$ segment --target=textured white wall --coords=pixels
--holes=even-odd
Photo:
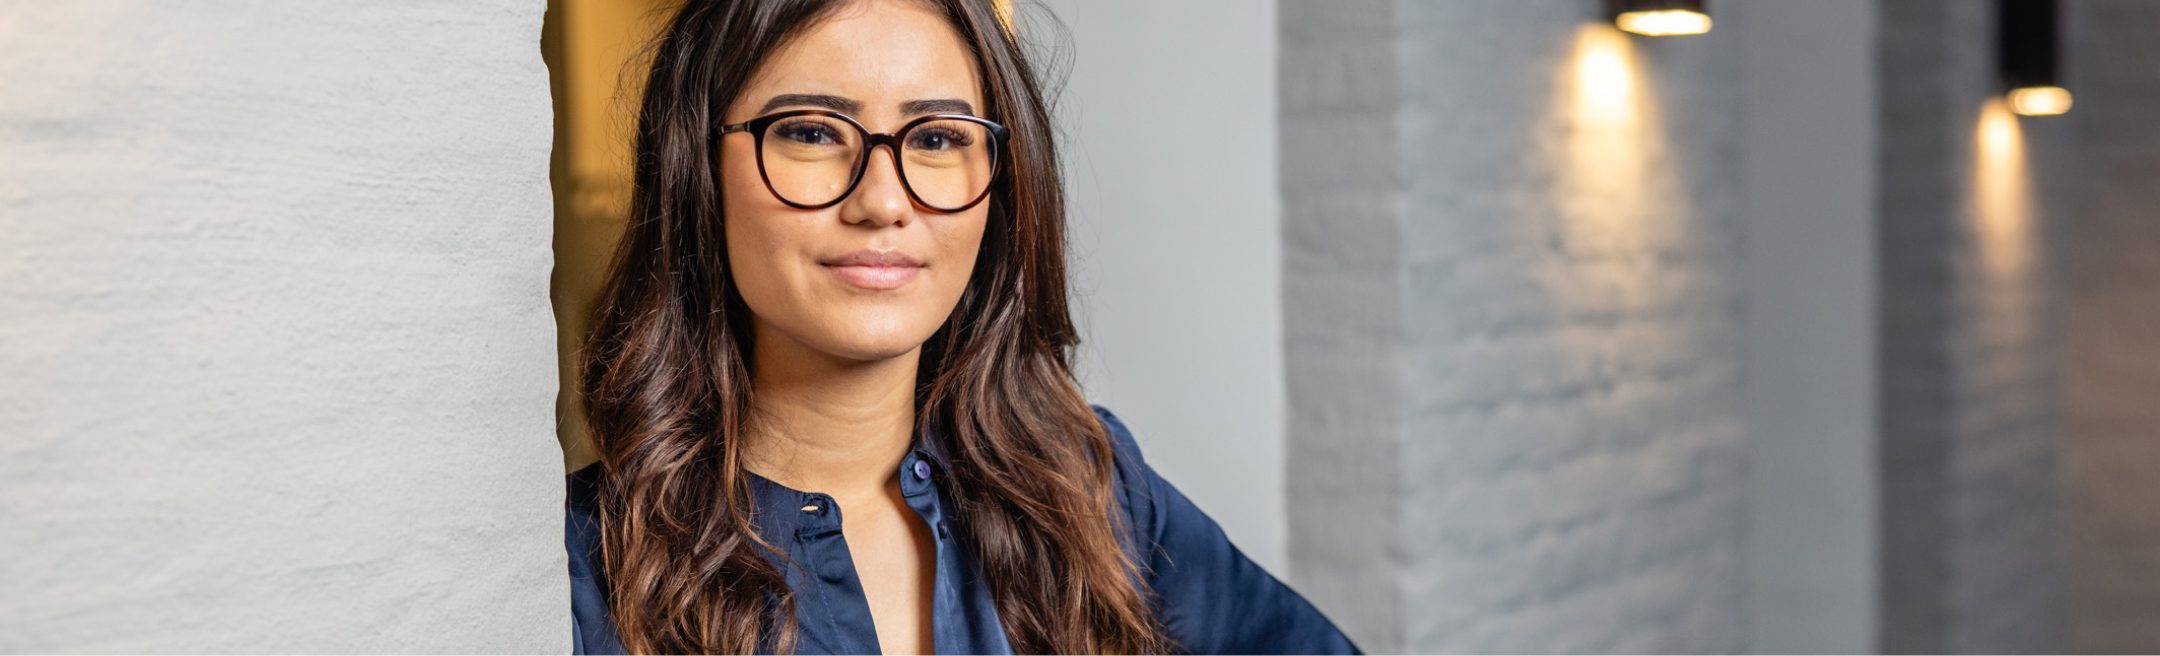
[[[1397,117],[1400,81],[1398,6],[1391,0],[1328,2],[1292,0],[1280,4],[1280,118],[1286,387],[1289,400],[1287,456],[1299,465],[1287,475],[1290,556],[1300,588],[1367,652],[1404,651],[1405,591],[1401,578],[1410,547],[1401,525],[1405,469],[1399,465],[1402,448],[1404,313],[1407,300],[1401,289],[1404,177]]]
[[[547,307],[549,94],[537,47],[542,5],[494,0],[476,3],[0,2],[0,9],[0,302],[0,622],[0,651],[562,651],[569,645],[561,529],[561,456],[551,437],[554,337]]]
[[[1301,579],[1368,649],[1426,652],[1728,652],[1741,649],[1745,450],[1739,368],[1739,39],[1726,27],[1699,38],[1651,40],[1621,35],[1599,19],[1597,2],[1489,0],[1477,2],[1287,3],[1283,19],[1285,241],[1292,459],[1291,489],[1292,557]]]
[[[1084,339],[1079,372],[1091,399],[1114,410],[1131,426],[1151,463],[1222,525],[1240,549],[1279,575],[1287,575],[1280,219],[1282,199],[1276,188],[1275,4],[1248,0],[1162,3],[1137,0],[1058,0],[1044,3],[1069,32],[1069,42],[1059,43],[1058,26],[1021,4],[1022,30],[1070,66],[1059,104],[1070,203],[1074,293]]]

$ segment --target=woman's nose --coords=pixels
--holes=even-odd
[[[863,178],[855,191],[842,206],[842,219],[850,223],[880,226],[891,225],[904,226],[913,215],[914,207],[903,184],[890,146],[873,147],[869,154]]]

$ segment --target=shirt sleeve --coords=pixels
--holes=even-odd
[[[599,567],[599,535],[594,498],[596,493],[593,477],[597,475],[598,465],[592,465],[569,477],[566,505],[565,537],[571,593],[573,654],[626,654],[613,629],[605,594],[605,578]]]
[[[1114,441],[1119,498],[1130,518],[1139,559],[1160,606],[1160,616],[1169,635],[1187,653],[1271,653],[1348,654],[1362,653],[1336,626],[1305,599],[1248,558],[1232,544],[1219,525],[1146,464],[1129,429],[1106,408],[1093,407]]]

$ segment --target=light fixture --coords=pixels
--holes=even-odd
[[[1998,63],[2008,106],[2014,113],[2025,116],[2046,116],[2063,114],[2072,107],[2072,95],[2058,81],[2059,34],[2058,3],[2054,0],[1998,0]]]
[[[1707,0],[1607,0],[1608,10],[1615,25],[1623,31],[1651,37],[1698,35],[1711,31],[1713,22],[1705,7]]]
[[[2072,94],[2066,89],[2058,86],[2018,87],[2008,92],[2007,99],[2010,108],[2014,113],[2024,116],[2046,116],[2059,115],[2067,112],[2073,104]]]

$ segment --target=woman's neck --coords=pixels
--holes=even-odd
[[[846,498],[879,494],[894,480],[898,466],[912,444],[915,422],[914,395],[920,348],[890,359],[857,362],[819,352],[773,331],[764,331],[754,340],[751,420],[745,435],[744,458],[749,469],[786,487]]]

